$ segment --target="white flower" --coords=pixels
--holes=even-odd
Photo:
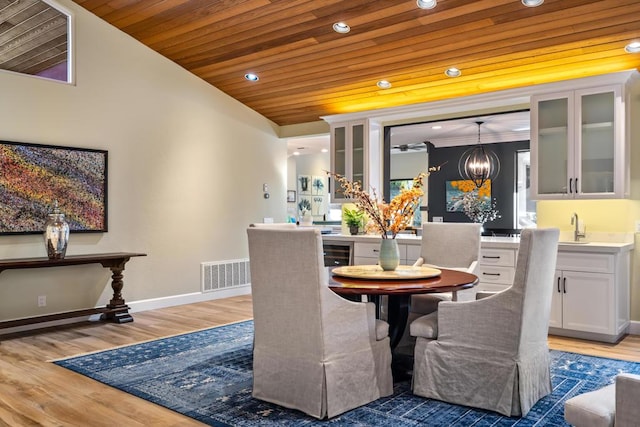
[[[474,222],[483,224],[500,217],[499,212],[496,208],[496,202],[494,198],[493,201],[488,197],[479,197],[477,189],[472,191],[465,193],[462,200],[463,209],[465,214]]]

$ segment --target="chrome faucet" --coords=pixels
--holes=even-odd
[[[574,212],[571,218],[571,225],[575,225],[574,234],[574,242],[578,242],[581,237],[583,238],[586,237],[586,233],[581,233],[579,230],[579,221],[577,213]]]

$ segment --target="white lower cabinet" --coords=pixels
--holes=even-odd
[[[624,334],[629,323],[629,259],[628,252],[621,254],[606,254],[571,252],[558,252],[557,267],[553,285],[553,293],[549,325],[551,334],[563,335],[611,342],[615,342]]]
[[[517,249],[511,248],[481,248],[480,258],[475,272],[479,279],[479,283],[476,287],[476,290],[489,291],[501,291],[509,287],[513,283],[517,253]]]
[[[556,274],[549,326],[587,332],[603,333],[604,334],[611,333],[614,320],[612,316],[614,283],[613,274],[593,273],[557,270]]]

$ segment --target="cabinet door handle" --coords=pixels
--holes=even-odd
[[[566,286],[566,278],[567,277],[563,278],[563,293],[567,293]]]
[[[374,254],[375,253],[379,252],[379,250],[377,249],[373,249]]]
[[[572,187],[573,182],[573,178],[570,178],[569,181],[569,193],[572,193],[573,192]]]
[[[558,277],[557,278],[557,292],[560,293],[561,293],[560,284],[560,279],[562,278]]]
[[[489,256],[483,255],[482,257],[485,259],[500,259],[500,256]]]
[[[574,189],[574,191],[577,195],[578,191],[578,178],[575,178]]]
[[[490,273],[484,272],[481,274],[488,276],[499,276],[502,274],[498,273]]]

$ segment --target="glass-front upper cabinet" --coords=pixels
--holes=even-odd
[[[331,126],[331,171],[346,177],[350,182],[360,182],[363,188],[367,189],[366,170],[366,157],[367,137],[366,120],[343,123],[336,123]],[[336,183],[335,179],[331,176],[331,189],[332,203],[339,203],[347,200],[345,198],[339,183]]]
[[[628,188],[626,177],[628,173],[625,166],[626,140],[624,129],[624,106],[621,84],[612,86],[533,96],[531,112],[532,199],[596,198],[622,198],[627,196]]]

